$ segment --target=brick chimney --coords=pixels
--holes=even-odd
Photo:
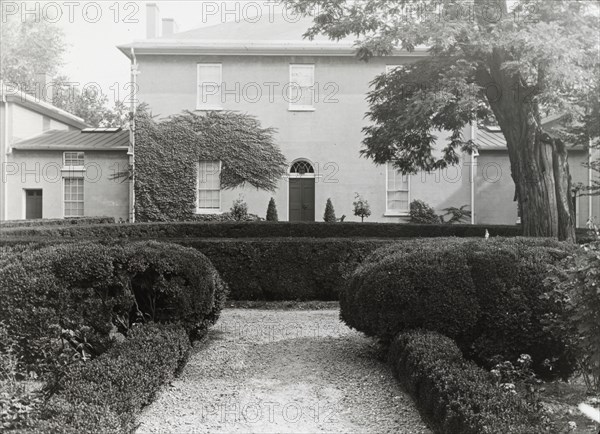
[[[160,12],[157,3],[148,3],[146,6],[147,32],[146,36],[148,39],[152,39],[160,37]]]
[[[178,32],[178,28],[177,24],[173,18],[163,18],[162,21],[162,36],[170,36]]]

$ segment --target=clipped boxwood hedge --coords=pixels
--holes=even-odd
[[[369,254],[379,247],[389,244],[390,240],[319,239],[305,238],[274,238],[270,239],[237,239],[191,239],[179,241],[182,245],[196,248],[208,257],[230,288],[229,298],[235,300],[323,300],[338,300],[338,293],[346,278]]]
[[[115,332],[126,335],[133,324],[140,322],[176,322],[181,324],[192,338],[204,332],[207,327],[216,321],[225,302],[226,286],[208,259],[198,251],[174,244],[151,241],[130,243],[124,246],[102,244],[86,241],[29,249],[4,249],[0,254],[0,316],[4,320],[21,358],[22,370],[60,374],[61,366],[72,357],[96,357],[105,352],[114,342]],[[15,250],[11,261],[10,250]]]
[[[351,327],[389,343],[399,333],[411,329],[422,328],[439,332],[456,340],[459,346],[467,355],[480,363],[485,363],[497,354],[508,360],[516,360],[523,352],[532,356],[536,370],[540,375],[569,377],[576,364],[568,346],[568,337],[550,332],[544,325],[544,319],[559,313],[560,303],[541,297],[546,291],[545,280],[552,264],[556,264],[575,247],[547,239],[526,239],[468,240],[456,239],[414,240],[392,244],[376,251],[355,270],[340,295],[341,317]],[[553,362],[553,371],[549,370],[543,362],[547,359]]]
[[[17,228],[2,229],[2,238],[21,237],[54,237],[147,239],[152,238],[262,238],[285,237],[338,238],[356,237],[363,238],[403,238],[426,237],[484,237],[486,228],[492,236],[503,236],[512,237],[521,235],[520,226],[468,225],[440,225],[397,223],[362,223],[352,222],[336,223],[314,222],[265,222],[172,222],[74,226]]]
[[[0,228],[20,228],[27,227],[50,226],[57,226],[91,224],[115,224],[115,219],[112,217],[78,217],[76,218],[52,219],[39,219],[17,220],[12,220],[0,221]]]
[[[171,325],[149,324],[134,326],[125,341],[116,344],[103,355],[84,364],[78,364],[70,368],[56,386],[51,397],[44,404],[27,432],[37,433],[64,433],[68,434],[125,433],[133,432],[136,426],[136,414],[146,405],[150,404],[160,387],[171,379],[183,365],[191,347],[189,337],[182,327]]]
[[[491,374],[473,363],[464,359],[460,350],[451,339],[438,333],[421,330],[414,330],[397,335],[391,345],[388,359],[396,376],[412,396],[435,432],[470,434],[499,433],[532,434],[549,432],[540,414],[531,410],[518,395],[502,389],[495,383]]]

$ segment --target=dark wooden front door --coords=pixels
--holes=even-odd
[[[315,221],[315,178],[289,178],[289,221]]]
[[[26,219],[42,219],[42,197],[42,190],[25,190],[26,198]]]

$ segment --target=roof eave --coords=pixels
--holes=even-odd
[[[278,43],[261,42],[257,43],[249,43],[225,41],[150,41],[136,42],[116,47],[129,58],[131,58],[131,48],[135,50],[136,56],[141,55],[227,55],[231,56],[252,55],[284,56],[297,55],[324,56],[356,56],[356,47],[349,44],[323,43],[319,44]],[[400,50],[394,51],[390,56],[424,57],[429,55],[426,48],[419,48],[411,52]]]
[[[18,143],[11,147],[12,150],[25,151],[42,151],[40,150],[49,151],[128,151],[130,147],[126,146],[106,147],[72,146],[48,145],[25,145],[19,146]]]
[[[27,108],[38,112],[47,115],[47,116],[76,128],[81,129],[89,127],[83,119],[71,114],[48,103],[42,101],[38,101],[32,96],[20,92],[17,94],[6,94],[6,98],[7,102],[15,103]]]

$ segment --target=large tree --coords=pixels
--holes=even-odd
[[[125,108],[121,102],[116,101],[114,108],[108,107],[108,96],[96,93],[96,89],[80,89],[69,84],[70,80],[66,76],[58,74],[64,65],[63,57],[67,46],[64,33],[57,25],[44,20],[36,20],[32,18],[23,20],[12,17],[2,17],[7,19],[0,24],[0,78],[9,86],[14,86],[28,94],[36,94],[36,74],[44,73],[51,77],[53,95],[52,104],[84,119],[87,124],[97,127],[122,126],[127,122],[128,115]]]
[[[419,46],[428,47],[429,56],[376,78],[369,96],[371,126],[367,127],[362,153],[379,164],[394,160],[398,169],[407,172],[442,168],[458,162],[459,152],[472,150],[476,145],[462,137],[461,130],[470,123],[492,118],[499,124],[507,143],[512,175],[521,209],[524,234],[530,236],[551,236],[573,241],[575,237],[567,148],[561,138],[542,130],[541,119],[547,113],[559,113],[577,116],[578,96],[588,94],[594,74],[598,74],[598,2],[569,0],[347,0],[288,0],[289,5],[300,13],[314,16],[314,25],[304,35],[310,38],[322,32],[334,40],[355,36],[358,57],[367,62],[372,56],[391,55],[397,48],[412,51]],[[439,155],[434,149],[434,130],[451,130],[451,138]]]

